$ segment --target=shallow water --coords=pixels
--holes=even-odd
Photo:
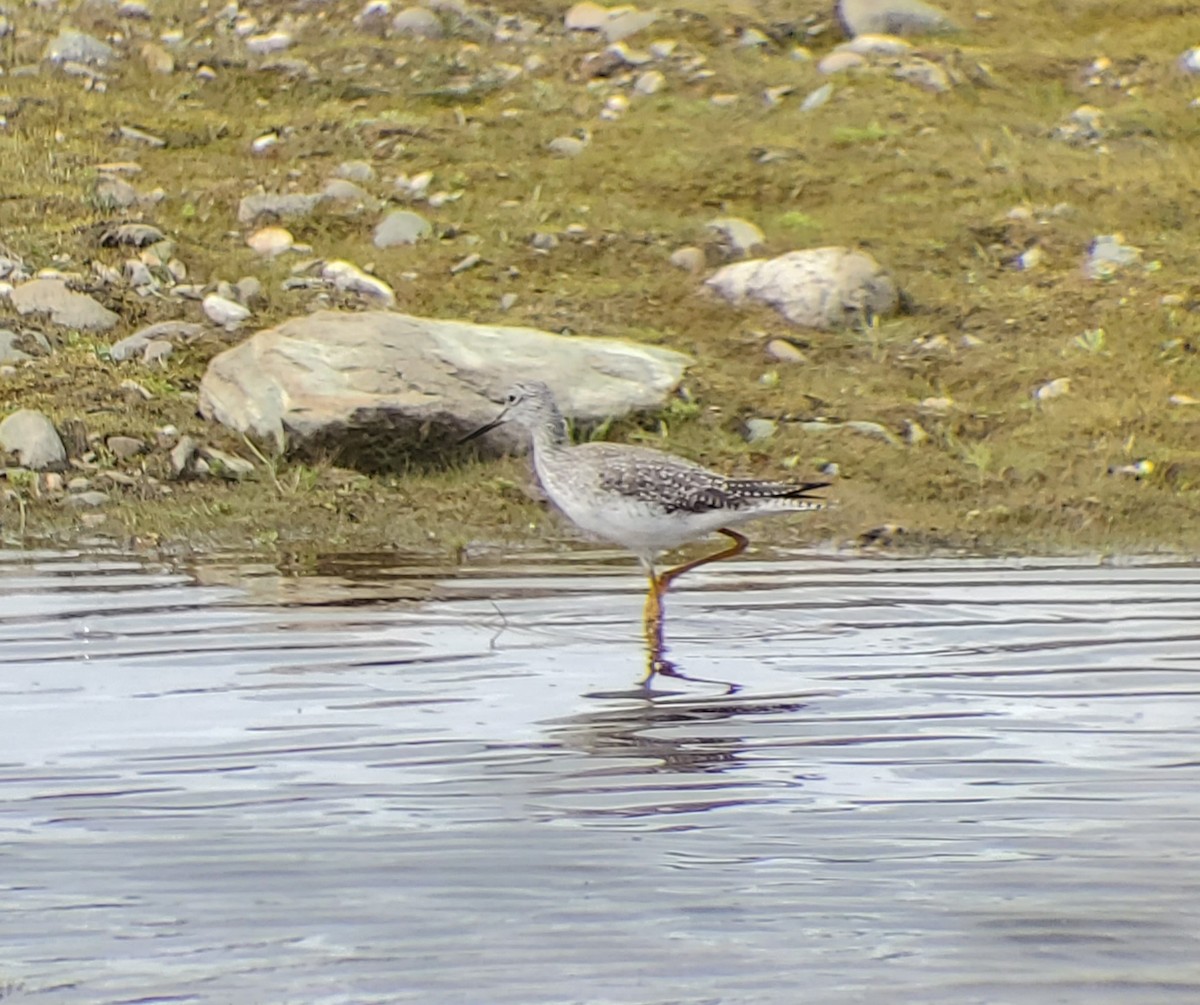
[[[731,562],[695,573],[668,600],[671,657],[703,683],[662,679],[641,691],[640,576],[594,552],[452,572],[344,555],[304,579],[228,559],[176,570],[127,556],[0,552],[0,999],[60,1003],[170,1002],[341,1005],[400,1002],[523,1005],[547,1003],[1197,1003],[1200,992],[1200,567],[1189,564],[816,558]]]

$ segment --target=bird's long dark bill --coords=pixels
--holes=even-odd
[[[458,444],[462,444],[475,439],[500,425],[505,418],[503,413],[492,421],[467,434],[458,440]]]

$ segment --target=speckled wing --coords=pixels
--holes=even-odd
[[[628,448],[601,452],[605,445],[597,444],[593,446],[604,460],[599,477],[599,488],[643,503],[660,506],[665,512],[705,513],[715,511],[738,511],[758,506],[767,500],[801,500],[809,491],[823,487],[824,483],[792,484],[750,479],[731,479],[693,463],[658,451]]]

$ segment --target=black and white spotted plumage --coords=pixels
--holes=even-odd
[[[763,515],[819,510],[825,505],[811,494],[825,483],[788,483],[765,480],[731,478],[674,455],[639,446],[610,443],[570,444],[565,434],[565,426],[550,388],[538,382],[521,382],[508,393],[505,409],[497,419],[470,435],[474,436],[505,421],[517,422],[531,434],[535,469],[548,496],[578,527],[636,553],[648,567],[656,554]]]

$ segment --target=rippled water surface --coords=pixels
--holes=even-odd
[[[176,569],[126,556],[0,552],[0,998],[41,1003],[193,1002],[220,1005],[667,1003],[1200,1003],[1200,567],[1186,564],[893,560],[834,557],[724,563],[681,581],[667,608],[671,656],[698,681],[661,680],[641,691],[640,574],[595,553],[447,571],[347,557],[304,579],[229,560]]]

